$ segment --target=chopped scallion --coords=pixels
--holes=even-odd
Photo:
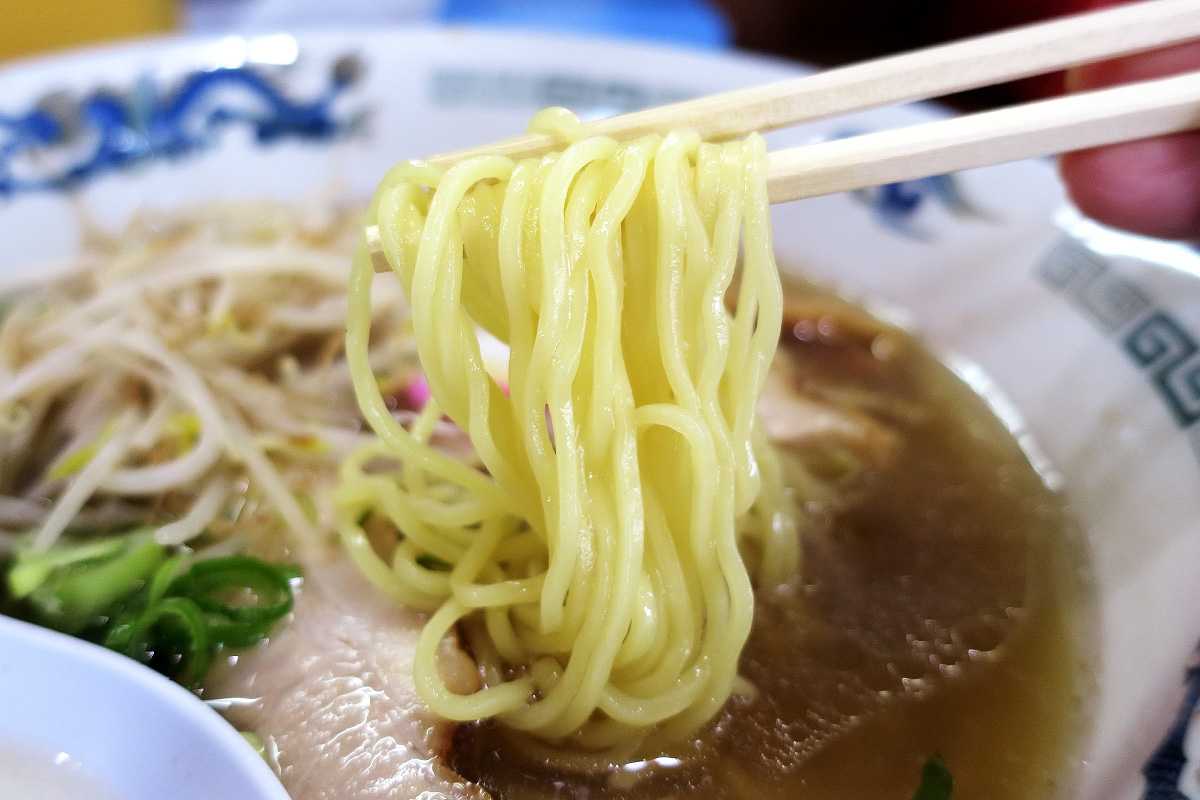
[[[940,756],[935,755],[927,760],[922,771],[921,782],[912,800],[951,800],[953,792],[953,778]]]
[[[188,563],[187,556],[156,543],[148,529],[140,529],[123,535],[74,544],[61,544],[45,553],[20,552],[7,571],[8,596],[31,621],[95,641],[143,662],[191,687],[199,685],[219,647],[243,648],[253,645],[267,636],[275,624],[293,609],[292,581],[300,575],[296,567],[272,565],[249,556],[231,556]]]

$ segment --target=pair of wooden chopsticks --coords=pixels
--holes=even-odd
[[[737,90],[586,123],[585,133],[623,139],[679,128],[695,129],[704,139],[731,138],[885,105],[928,99],[1200,38],[1200,0],[1152,0],[1033,25],[757,87]],[[979,166],[1096,146],[1200,127],[1200,74],[1187,74],[771,153],[769,172],[772,203]],[[562,145],[547,135],[529,135],[428,159],[442,164],[485,153],[522,157],[541,154]]]
[[[766,85],[727,92],[586,123],[583,133],[627,139],[653,132],[689,127],[708,140],[741,136],[881,106],[926,99],[1149,50],[1200,38],[1200,0],[1146,0],[1133,4],[1032,25]],[[768,157],[768,197],[775,203],[1200,128],[1200,71],[773,152]],[[443,166],[473,155],[535,156],[562,146],[548,135],[529,134],[487,145],[427,159]]]

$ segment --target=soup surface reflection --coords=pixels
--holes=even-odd
[[[1017,443],[980,397],[908,335],[883,325],[849,304],[810,289],[792,293],[772,383],[762,401],[764,424],[786,451],[793,486],[808,508],[803,577],[791,585],[759,593],[754,629],[740,668],[754,690],[731,701],[723,716],[696,741],[595,775],[555,771],[524,755],[494,724],[463,727],[456,740],[454,767],[501,797],[684,797],[829,800],[911,798],[926,760],[940,754],[955,779],[955,800],[1034,800],[1058,796],[1073,778],[1072,754],[1085,720],[1080,696],[1086,683],[1090,625],[1081,545],[1060,498],[1047,488]],[[833,405],[837,417],[813,426],[811,409]]]

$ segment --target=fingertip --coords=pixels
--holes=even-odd
[[[1069,154],[1060,160],[1061,173],[1073,200],[1082,212],[1103,222],[1147,235],[1176,239],[1200,237],[1200,133],[1187,133]],[[1068,72],[1064,83],[1069,91],[1079,91],[1156,78],[1186,71],[1200,65],[1200,44],[1192,43],[1129,57],[1082,66]]]
[[[1098,88],[1151,79],[1187,72],[1200,66],[1200,44],[1190,43],[1161,49],[1133,56],[1088,64],[1069,70],[1065,78],[1065,85],[1072,91]]]
[[[1200,133],[1188,133],[1068,154],[1060,159],[1060,170],[1072,200],[1083,213],[1111,225],[1149,236],[1172,239],[1200,238]]]

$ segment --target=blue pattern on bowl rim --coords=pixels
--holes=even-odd
[[[216,145],[220,132],[236,124],[250,128],[257,143],[269,144],[282,139],[330,140],[359,130],[367,114],[361,110],[341,117],[334,112],[333,103],[361,77],[362,63],[357,56],[343,56],[333,61],[327,87],[310,101],[290,98],[279,81],[254,63],[200,70],[183,75],[173,89],[164,90],[152,76],[144,76],[125,92],[99,88],[78,99],[63,91],[48,94],[22,113],[0,113],[0,198],[21,192],[71,189],[98,175],[159,159],[176,159]],[[435,71],[430,82],[430,95],[439,105],[559,105],[589,108],[592,116],[626,112],[691,96],[687,91],[656,89],[623,81],[599,81],[588,76],[559,74],[527,75],[460,69]],[[851,194],[887,229],[914,239],[930,239],[930,234],[915,224],[916,214],[931,201],[960,216],[984,216],[963,194],[954,176],[941,175],[859,190]],[[26,164],[27,175],[13,174],[23,161],[42,160],[59,152],[55,167],[39,169]],[[853,135],[859,131],[842,131],[835,138]]]
[[[1130,278],[1120,274],[1104,259],[1073,238],[1066,237],[1051,250],[1038,268],[1038,277],[1046,286],[1062,295],[1106,336],[1114,338],[1122,351],[1145,376],[1168,410],[1180,430],[1186,432],[1192,448],[1200,460],[1200,396],[1200,338],[1175,314],[1153,299],[1148,292]]]
[[[1196,457],[1200,461],[1200,367],[1200,336],[1146,289],[1076,237],[1068,234],[1050,249],[1037,269],[1037,277],[1044,285],[1061,296],[1132,362],[1165,406],[1177,428],[1184,433]],[[1198,752],[1189,752],[1189,738],[1200,710],[1200,649],[1185,672],[1186,694],[1167,733],[1140,769],[1145,781],[1142,800],[1200,800],[1200,796],[1184,792],[1189,769],[1196,772]],[[1177,245],[1184,252],[1187,245]]]
[[[852,198],[869,209],[880,224],[889,230],[909,238],[925,241],[934,238],[931,233],[916,223],[916,217],[919,211],[931,202],[942,207],[957,217],[983,219],[988,216],[966,197],[956,176],[952,174],[943,174],[856,190],[849,194]],[[866,133],[858,129],[845,129],[834,132],[830,139],[842,139]]]
[[[858,190],[851,193],[853,198],[869,208],[880,224],[890,230],[910,238],[928,241],[933,235],[915,223],[915,218],[921,208],[931,202],[941,206],[956,216],[964,217],[985,218],[985,214],[967,199],[954,175],[938,175]]]
[[[326,141],[358,130],[366,116],[360,111],[338,115],[333,103],[359,80],[363,63],[355,56],[342,56],[331,64],[327,85],[310,100],[290,98],[280,78],[271,76],[258,64],[198,70],[183,75],[172,88],[164,88],[153,76],[145,75],[124,92],[101,87],[77,99],[63,90],[46,95],[25,111],[0,114],[0,198],[23,192],[71,189],[99,174],[124,169],[153,160],[175,159],[215,146],[222,131],[235,125],[250,128],[257,143],[268,144],[284,139]]]
[[[1146,781],[1146,787],[1142,796],[1143,800],[1196,800],[1185,793],[1181,785],[1191,760],[1187,751],[1187,743],[1200,701],[1200,660],[1196,660],[1188,669],[1186,675],[1186,695],[1173,724],[1163,740],[1141,769]]]

